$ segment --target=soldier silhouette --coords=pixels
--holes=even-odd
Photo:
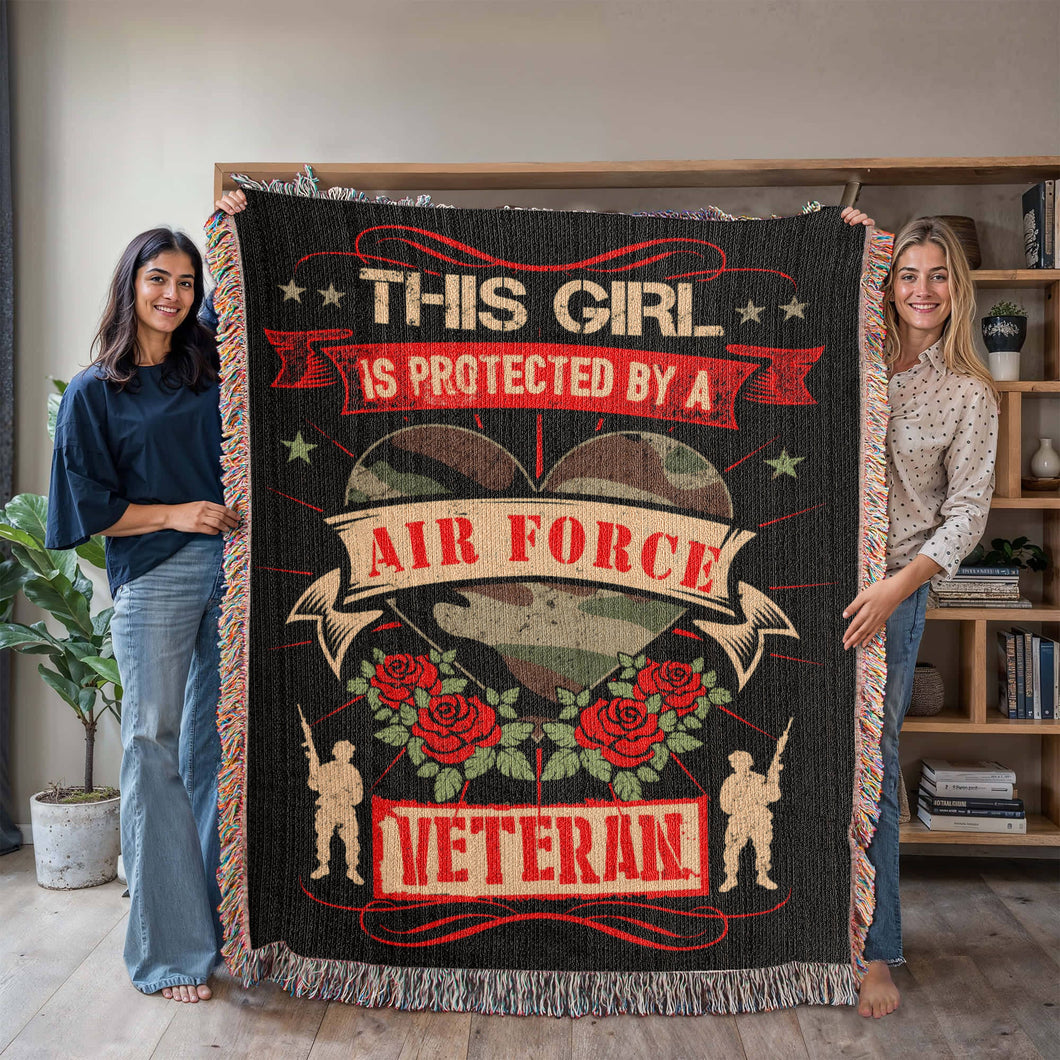
[[[766,776],[753,771],[753,757],[746,751],[736,750],[727,758],[734,771],[722,784],[719,794],[719,806],[729,817],[724,840],[724,860],[725,878],[718,891],[723,893],[737,887],[740,856],[747,843],[753,844],[758,885],[769,890],[777,889],[777,884],[770,878],[773,829],[773,814],[768,807],[781,799],[779,776],[782,768],[781,759],[791,726],[790,721],[778,743],[775,755]]]
[[[356,745],[346,740],[339,740],[332,747],[332,761],[320,763],[308,727],[302,715],[301,719],[306,740],[304,745],[309,763],[308,787],[317,793],[315,821],[317,866],[311,874],[310,879],[320,879],[330,873],[330,854],[332,837],[337,833],[344,846],[348,879],[361,886],[365,882],[358,871],[360,847],[356,808],[363,800],[363,786],[360,772],[351,764]]]

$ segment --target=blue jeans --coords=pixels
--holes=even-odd
[[[864,954],[865,961],[884,961],[891,966],[903,963],[899,875],[899,819],[898,794],[899,772],[899,735],[911,698],[913,677],[920,643],[924,629],[928,590],[928,585],[924,584],[897,607],[886,623],[886,659],[887,669],[881,749],[883,764],[883,777],[877,829],[868,850],[868,856],[875,869],[875,914],[867,935]]]
[[[133,985],[148,994],[169,986],[204,983],[218,959],[221,935],[217,912],[220,899],[216,875],[220,853],[217,820],[217,775],[221,759],[216,719],[219,685],[218,620],[223,593],[222,536],[198,536],[172,557],[117,589],[112,627],[114,650],[123,681],[122,726],[123,755],[120,775],[122,848],[131,901],[124,956]]]

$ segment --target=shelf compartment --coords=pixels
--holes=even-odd
[[[902,733],[919,732],[942,732],[954,735],[994,734],[1008,736],[1060,735],[1060,719],[1047,721],[1017,720],[1005,718],[992,707],[985,720],[973,721],[968,714],[956,711],[947,710],[933,716],[907,716],[902,727]]]
[[[1004,393],[1017,393],[1050,396],[1060,396],[1060,380],[1020,380],[1018,381],[1001,381],[996,383],[998,391]]]
[[[900,841],[904,844],[937,844],[974,846],[987,845],[1060,847],[1060,825],[1040,814],[1027,814],[1027,834],[967,832],[951,832],[928,829],[918,818],[900,827]]]
[[[994,496],[991,503],[991,509],[1056,510],[1060,510],[1060,495],[1045,493],[1037,494],[1030,492],[1020,496],[1008,497]]]

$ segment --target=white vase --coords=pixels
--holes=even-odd
[[[1043,437],[1040,441],[1040,447],[1031,459],[1030,468],[1033,475],[1038,478],[1052,478],[1060,476],[1060,456],[1054,448],[1051,439]]]

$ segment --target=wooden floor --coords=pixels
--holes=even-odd
[[[736,1017],[616,1017],[580,1020],[400,1012],[294,999],[271,984],[245,991],[225,976],[214,981],[215,999],[191,1007],[140,995],[128,983],[121,957],[128,904],[118,883],[78,892],[49,892],[36,886],[31,848],[0,858],[0,1054],[4,1058],[155,1058],[195,1057],[370,1058],[374,1060],[553,1060],[677,1060],[681,1058],[912,1058],[979,1057],[1060,1058],[1060,884],[1056,862],[911,857],[902,863],[907,966],[897,975],[904,999],[899,1013],[882,1021],[862,1020],[852,1008],[815,1007]]]

